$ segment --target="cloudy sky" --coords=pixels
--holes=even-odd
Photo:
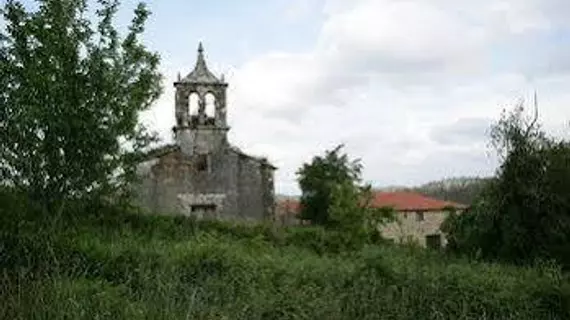
[[[170,130],[174,123],[173,83],[179,71],[183,76],[193,69],[198,41],[203,41],[209,66],[217,74],[224,73],[230,85],[228,112],[231,142],[249,153],[266,156],[280,168],[276,173],[276,189],[278,193],[298,194],[295,170],[312,156],[343,142],[350,156],[361,158],[365,167],[364,178],[376,186],[420,184],[434,179],[463,175],[487,175],[493,172],[496,162],[487,146],[487,130],[491,121],[499,116],[502,108],[511,107],[521,99],[531,100],[535,88],[538,93],[541,119],[548,130],[558,135],[568,131],[566,125],[570,115],[570,0],[560,0],[269,0],[215,1],[162,0],[148,2],[152,13],[145,39],[150,48],[161,53],[165,85],[164,95],[142,119],[160,132],[165,141],[171,141]],[[124,1],[118,23],[127,24],[136,1]]]

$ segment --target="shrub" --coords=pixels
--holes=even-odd
[[[316,226],[288,228],[277,232],[268,227],[167,217],[140,216],[118,213],[110,207],[96,214],[91,213],[44,228],[42,220],[28,220],[17,234],[10,234],[12,245],[4,246],[0,282],[1,318],[22,319],[48,317],[52,318],[167,319],[207,319],[214,318],[237,319],[375,319],[379,317],[390,319],[568,319],[568,301],[570,294],[567,280],[556,265],[543,261],[533,267],[523,268],[477,263],[444,257],[436,252],[409,250],[392,245],[370,244],[354,246],[340,231]],[[3,219],[19,215],[6,210]],[[5,240],[8,229],[1,225]]]

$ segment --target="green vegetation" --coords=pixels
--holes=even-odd
[[[0,30],[0,126],[3,135],[0,141],[0,181],[25,191],[48,211],[60,211],[69,199],[86,198],[118,193],[125,194],[127,183],[133,176],[135,155],[155,139],[138,122],[139,113],[149,108],[161,93],[158,55],[147,50],[140,40],[149,13],[142,3],[137,7],[131,24],[123,38],[113,24],[119,3],[112,0],[98,1],[96,6],[88,9],[86,0],[70,1],[42,0],[37,2],[37,10],[28,11],[21,1],[7,0],[0,11],[6,24],[5,31]],[[87,19],[95,8],[95,19]]]
[[[314,156],[310,163],[303,164],[297,173],[302,192],[301,201],[301,212],[299,216],[302,220],[310,221],[312,225],[324,226],[328,231],[338,233],[342,239],[349,239],[350,243],[366,244],[373,242],[380,237],[377,230],[379,226],[394,219],[394,211],[390,208],[377,208],[371,205],[372,198],[371,185],[363,184],[361,175],[362,167],[359,159],[350,160],[348,155],[342,152],[343,145],[340,145],[331,150],[326,150],[324,156]]]
[[[478,258],[520,264],[532,263],[537,260],[553,260],[567,268],[570,266],[570,142],[547,136],[538,123],[538,109],[533,119],[526,119],[522,105],[509,113],[504,113],[502,118],[492,128],[491,141],[503,160],[495,177],[486,187],[470,211],[459,215],[452,215],[446,222],[443,228],[450,241],[448,248],[452,252]]]
[[[297,172],[298,180],[302,193],[300,201],[301,205],[300,219],[308,220],[317,225],[329,225],[334,222],[330,218],[329,210],[333,201],[333,194],[337,188],[342,188],[343,192],[357,193],[360,188],[362,166],[359,159],[354,160],[350,160],[347,154],[342,152],[343,145],[340,145],[331,150],[326,150],[324,156],[314,156],[310,163],[304,163]]]
[[[344,145],[339,145],[331,150],[326,150],[323,156],[314,156],[310,163],[304,163],[297,172],[298,180],[302,193],[300,201],[301,205],[300,219],[309,221],[313,224],[336,228],[345,228],[351,227],[359,229],[372,221],[381,223],[392,217],[387,212],[370,206],[372,196],[370,184],[362,184],[362,166],[359,159],[351,160],[347,154],[342,152]]]
[[[95,205],[69,206],[59,222],[36,215],[20,201],[3,197],[0,215],[0,254],[3,272],[0,281],[0,319],[309,319],[567,319],[570,291],[557,268],[548,265],[532,268],[519,268],[489,264],[471,264],[414,248],[395,247],[388,244],[369,245],[355,250],[338,241],[338,235],[319,227],[279,229],[261,225],[249,226],[209,221],[197,222],[181,217],[142,216]]]

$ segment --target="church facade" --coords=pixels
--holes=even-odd
[[[151,151],[138,166],[139,181],[137,193],[140,206],[148,212],[163,214],[178,214],[203,218],[258,220],[272,219],[274,214],[274,166],[269,163],[267,159],[249,155],[228,143],[228,133],[226,95],[228,84],[208,70],[202,46],[200,43],[196,64],[192,72],[185,77],[179,77],[175,83],[175,114],[176,124],[174,128],[175,143]]]

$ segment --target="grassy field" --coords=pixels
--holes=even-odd
[[[109,209],[70,210],[59,218],[41,218],[29,211],[13,208],[1,210],[0,256],[2,269],[0,288],[0,319],[7,319],[568,319],[569,288],[556,267],[519,268],[486,264],[474,264],[421,250],[384,244],[359,246],[341,241],[342,235],[315,228],[274,229],[267,226],[243,226],[217,222],[197,222],[182,218],[142,216]]]

